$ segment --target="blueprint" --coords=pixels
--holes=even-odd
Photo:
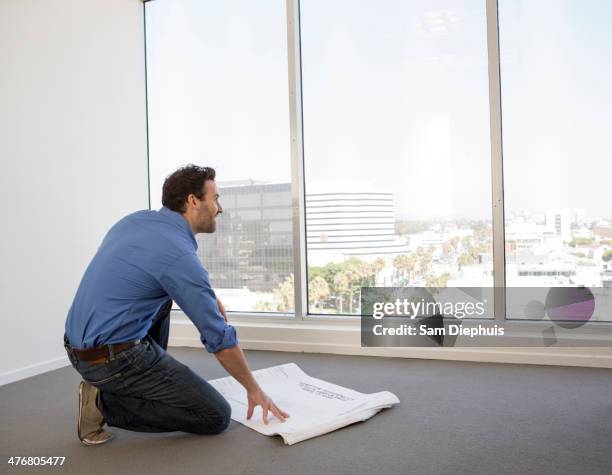
[[[294,362],[282,365],[254,371],[253,375],[264,392],[270,396],[279,408],[291,415],[285,422],[278,421],[269,411],[269,424],[265,425],[262,420],[261,406],[257,406],[251,419],[245,420],[248,407],[246,389],[232,377],[227,377],[209,381],[228,401],[232,408],[232,419],[264,435],[280,435],[286,444],[291,445],[335,430],[357,422],[367,420],[381,410],[400,403],[399,399],[393,393],[386,391],[369,394],[362,393],[311,377],[304,373]]]

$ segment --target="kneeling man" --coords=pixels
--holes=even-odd
[[[113,434],[103,429],[104,424],[135,431],[150,432],[182,431],[199,434],[216,434],[222,432],[230,422],[231,409],[226,400],[209,383],[167,353],[171,307],[174,300],[195,325],[208,352],[213,353],[223,367],[246,388],[248,403],[247,418],[251,417],[256,406],[262,406],[264,423],[268,422],[268,411],[283,422],[287,417],[260,388],[251,373],[237,340],[235,329],[228,323],[224,308],[212,289],[209,278],[196,253],[197,245],[195,234],[215,232],[217,214],[222,213],[214,169],[189,165],[176,171],[165,180],[162,193],[162,207],[159,211],[145,210],[128,215],[111,228],[85,272],[67,317],[65,328],[64,345],[73,366],[82,376],[79,391],[78,437],[84,445],[99,445],[111,439]]]

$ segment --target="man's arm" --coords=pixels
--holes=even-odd
[[[201,336],[201,340],[208,352],[215,354],[221,365],[247,389],[248,401],[247,419],[251,417],[256,405],[262,405],[264,423],[268,422],[268,410],[272,412],[278,419],[284,421],[288,415],[278,409],[266,394],[260,388],[250,372],[243,353],[237,343],[235,328],[228,324],[225,309],[213,291],[207,273],[195,253],[187,253],[179,258],[174,264],[168,267],[160,278],[160,283],[169,296],[173,298],[198,329]]]
[[[259,386],[252,374],[247,364],[246,359],[239,345],[238,344],[230,348],[226,348],[214,353],[220,363],[225,369],[230,374],[246,388],[247,392],[248,404],[247,419],[251,419],[255,407],[259,405],[262,406],[264,424],[268,424],[268,410],[283,423],[289,415],[278,408]]]

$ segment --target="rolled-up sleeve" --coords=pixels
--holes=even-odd
[[[161,285],[168,294],[179,306],[197,328],[200,334],[201,340],[208,352],[215,353],[223,349],[235,346],[238,342],[234,327],[227,324],[219,310],[215,294],[211,286],[208,274],[195,253],[190,253],[181,257],[173,264],[167,268],[160,278]]]

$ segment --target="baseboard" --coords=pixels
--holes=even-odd
[[[612,368],[612,350],[600,348],[362,348],[359,343],[359,331],[349,326],[301,325],[294,324],[238,322],[234,324],[238,330],[242,349],[290,352],[321,353],[328,354],[409,358],[479,362],[547,365],[604,368]],[[70,365],[69,358],[66,355],[0,374],[0,386]],[[177,319],[171,322],[170,346],[179,346],[203,348],[197,329],[190,321]]]
[[[68,357],[65,355],[61,357],[48,360],[0,374],[0,386],[4,385],[50,371],[64,367],[70,364]]]
[[[524,364],[603,368],[612,368],[612,350],[601,348],[429,348],[421,347],[399,348],[361,348],[359,330],[349,326],[344,327],[338,326],[332,328],[321,325],[302,325],[298,324],[235,322],[242,349],[291,352],[322,353],[332,354],[446,360],[495,363]],[[172,321],[169,346],[177,346],[203,348],[196,327],[188,320],[177,319]]]

